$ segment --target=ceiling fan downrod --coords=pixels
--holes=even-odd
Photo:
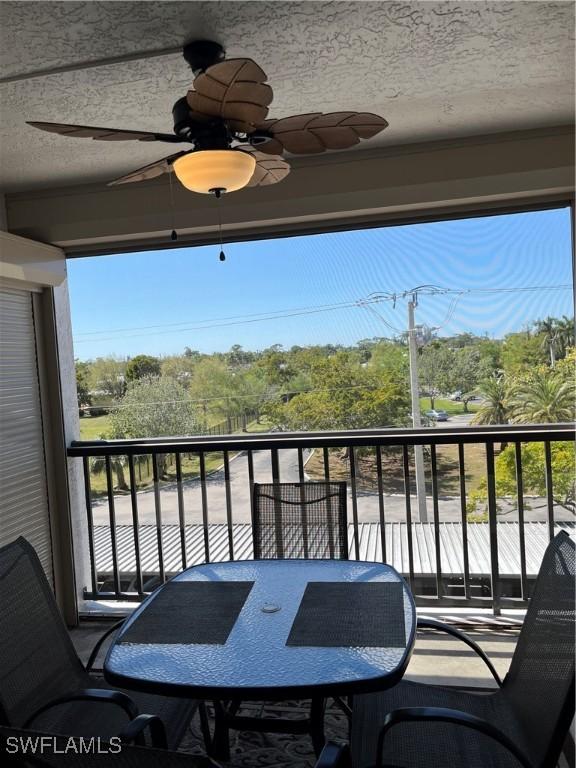
[[[225,50],[219,43],[208,40],[196,40],[185,44],[183,48],[183,56],[195,75],[203,72],[211,66],[220,62],[225,58]]]

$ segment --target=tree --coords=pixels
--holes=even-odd
[[[143,354],[136,356],[129,361],[126,366],[125,377],[127,382],[131,382],[148,377],[161,376],[161,364],[158,358]]]
[[[286,384],[293,376],[295,372],[291,367],[289,363],[289,355],[285,352],[277,348],[281,345],[275,345],[264,352],[257,364],[264,370],[267,379],[271,384],[286,388]]]
[[[502,362],[501,358],[502,348],[502,341],[484,337],[477,343],[476,347],[480,355],[483,368],[487,373],[486,378],[502,369]]]
[[[501,355],[502,366],[504,370],[508,375],[515,376],[540,365],[546,362],[546,355],[543,349],[541,337],[533,334],[528,331],[525,332],[508,334],[503,341]]]
[[[418,360],[419,379],[424,394],[430,398],[430,406],[434,410],[436,397],[452,390],[454,362],[455,356],[453,351],[446,346],[436,341],[424,347],[421,351]]]
[[[552,442],[550,447],[553,494],[555,503],[560,505],[576,514],[576,493],[574,475],[574,468],[576,461],[576,449],[573,442],[564,441],[560,442]],[[542,442],[522,444],[522,475],[524,492],[541,496],[547,494],[545,448]],[[498,498],[515,496],[517,492],[516,461],[515,445],[507,445],[498,456],[495,462],[496,494]],[[483,478],[478,489],[471,494],[471,502],[480,501],[484,506],[486,512],[487,489],[486,480]]]
[[[130,382],[124,395],[119,401],[111,416],[110,438],[141,438],[167,436],[185,436],[198,434],[198,422],[195,409],[184,386],[174,379],[167,377],[150,377]],[[158,455],[159,474],[164,475],[166,456]]]
[[[187,346],[186,346],[184,350],[184,356],[188,358],[193,358],[197,359],[203,357],[202,353],[197,350],[194,350]]]
[[[407,385],[409,384],[409,356],[406,347],[386,340],[382,340],[373,347],[369,365],[370,368],[381,373],[386,373],[393,374],[400,381]]]
[[[513,388],[509,403],[513,421],[519,423],[549,423],[566,422],[574,420],[575,414],[575,394],[574,379],[566,379],[549,368],[541,368],[517,383]]]
[[[549,354],[551,367],[554,369],[557,355],[560,348],[560,338],[558,324],[555,318],[548,317],[544,320],[538,321],[535,324],[536,331],[541,337],[541,348]]]
[[[231,399],[234,393],[234,376],[223,361],[212,357],[207,357],[199,362],[195,367],[190,385],[190,392],[192,399],[196,401],[202,409],[205,419],[210,413],[222,418],[233,415],[234,409]]]
[[[500,425],[509,423],[509,409],[507,400],[508,396],[508,386],[507,381],[504,375],[495,374],[481,383],[477,389],[483,401],[479,409],[473,418],[471,423],[481,425]]]
[[[281,407],[278,403],[266,409],[269,415],[280,427],[298,430],[321,430],[354,429],[387,426],[399,426],[406,423],[409,407],[408,390],[404,383],[392,374],[363,368],[359,363],[356,355],[346,352],[338,352],[330,357],[317,359],[310,370],[311,390],[294,396]]]
[[[493,372],[489,370],[485,360],[483,360],[479,351],[476,347],[461,347],[454,352],[451,376],[451,385],[450,389],[458,390],[461,394],[461,400],[464,406],[464,412],[468,413],[468,403],[475,394],[475,390],[481,380],[489,376]]]
[[[558,337],[558,342],[561,354],[558,356],[564,358],[567,354],[569,349],[574,347],[576,343],[575,338],[575,330],[574,317],[570,318],[564,315],[560,320],[557,321]]]
[[[129,489],[129,487],[126,482],[124,470],[127,462],[126,457],[122,456],[109,456],[111,469],[116,475],[117,480],[116,487],[118,490],[125,491]],[[98,456],[90,458],[90,468],[92,473],[96,475],[106,470],[106,457],[102,456]]]
[[[90,375],[90,364],[79,360],[75,360],[77,395],[78,405],[80,412],[84,407],[92,405],[92,397],[90,391],[89,381]]]
[[[552,483],[555,501],[563,506],[575,511],[575,491],[574,468],[576,461],[576,456],[574,443],[566,441],[552,442],[550,448],[551,457]],[[522,444],[522,475],[524,487],[529,491],[540,496],[545,496],[547,491],[546,484],[545,450],[543,442]],[[511,444],[498,457],[496,461],[496,471],[497,493],[501,495],[512,495],[516,493],[515,448]]]
[[[174,378],[183,383],[187,382],[191,379],[196,362],[192,356],[180,355],[172,355],[161,358],[161,376],[167,376]]]
[[[91,362],[90,367],[89,381],[91,392],[95,395],[100,393],[111,399],[115,399],[121,397],[125,390],[125,371],[126,365],[125,361],[111,356],[98,358]]]
[[[253,352],[245,350],[238,344],[234,344],[230,349],[226,355],[228,364],[232,367],[240,367],[245,366],[253,362],[255,356]]]

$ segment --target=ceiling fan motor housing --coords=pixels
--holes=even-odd
[[[176,102],[172,109],[174,124],[174,131],[177,136],[181,137],[183,141],[188,141],[194,145],[195,149],[229,149],[235,137],[221,118],[214,118],[205,122],[194,122],[190,116],[190,109],[187,100],[184,96]]]

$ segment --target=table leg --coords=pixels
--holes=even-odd
[[[326,701],[322,698],[314,698],[311,703],[310,718],[310,733],[315,753],[318,758],[325,744],[324,725],[324,718]]]
[[[210,755],[216,759],[226,761],[230,760],[229,730],[225,705],[219,701],[213,701],[214,711],[214,733],[211,744]]]

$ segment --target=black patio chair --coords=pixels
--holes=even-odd
[[[157,718],[142,715],[138,721],[132,723],[130,729],[120,735],[120,741],[95,743],[91,746],[89,740],[49,734],[0,726],[0,762],[4,765],[22,768],[219,768],[218,764],[205,757],[193,756],[187,753],[170,751],[132,744],[133,740],[142,736],[145,730],[155,730],[157,739],[163,723]],[[328,742],[314,768],[344,768],[347,761],[347,747]],[[26,744],[26,754],[22,748]]]
[[[291,483],[253,484],[253,546],[255,559],[309,558],[314,559],[348,559],[346,482],[297,482]],[[324,745],[323,723],[325,704],[324,699],[313,699],[308,718],[290,721],[278,718],[252,717],[242,717],[237,714],[242,705],[241,701],[214,702],[216,726],[212,749],[215,755],[226,759],[229,753],[228,742],[228,732],[230,728],[268,732],[309,733],[317,756]],[[351,708],[337,696],[335,700],[349,717]]]
[[[348,559],[347,495],[345,482],[299,482],[291,483],[253,484],[253,542],[255,559],[309,558]]]
[[[555,768],[574,713],[575,545],[566,532],[560,532],[547,547],[508,673],[502,682],[493,666],[475,642],[459,631],[434,620],[419,620],[418,627],[440,629],[462,640],[475,650],[486,663],[498,686],[494,692],[478,693],[405,681],[385,692],[355,697],[352,721],[351,749],[353,768],[390,765],[409,768],[536,768]]]
[[[132,720],[144,713],[159,716],[166,726],[167,746],[174,748],[178,746],[198,706],[196,701],[122,691],[109,688],[101,677],[92,674],[92,666],[102,642],[117,626],[112,627],[98,642],[85,668],[75,650],[38,557],[29,543],[22,537],[0,549],[0,725],[24,728],[34,727],[49,733],[107,738],[116,735]]]

